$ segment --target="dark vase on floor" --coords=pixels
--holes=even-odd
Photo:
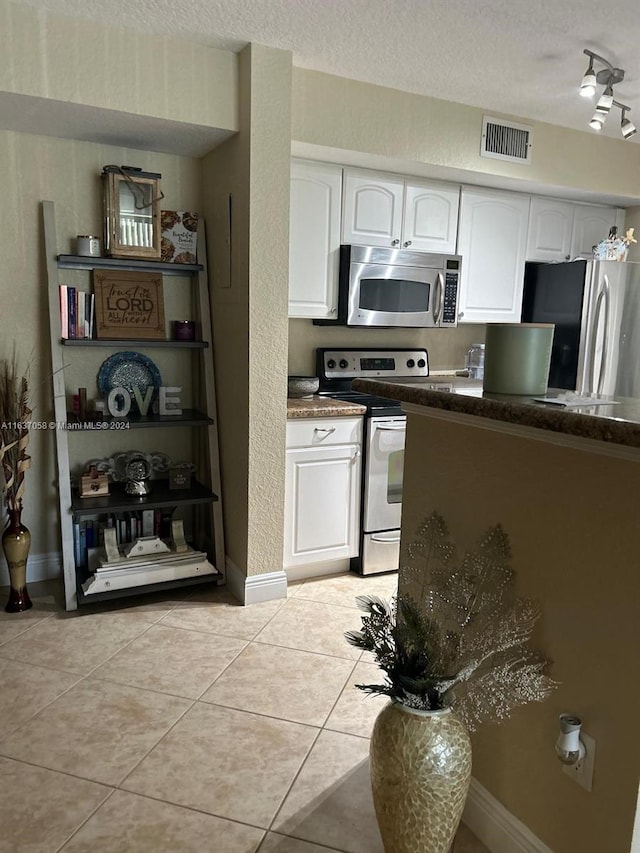
[[[21,510],[9,510],[9,522],[2,535],[2,545],[8,566],[10,579],[10,592],[8,601],[5,607],[5,612],[21,612],[33,607],[26,586],[26,569],[31,539],[30,532],[21,522]]]

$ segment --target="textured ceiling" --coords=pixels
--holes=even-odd
[[[239,50],[249,41],[293,51],[294,65],[475,106],[497,112],[544,121],[593,133],[586,126],[595,104],[578,96],[577,87],[588,63],[582,48],[588,47],[626,70],[626,79],[615,88],[615,99],[632,106],[631,120],[640,128],[640,0],[618,0],[610,5],[597,0],[381,0],[185,0],[21,0],[33,6],[137,30],[185,38],[221,48]],[[614,109],[602,133],[619,137],[620,112]],[[640,141],[640,131],[631,141]]]

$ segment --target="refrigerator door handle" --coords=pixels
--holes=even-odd
[[[591,328],[589,357],[588,361],[589,383],[587,391],[590,395],[594,393],[595,377],[595,362],[597,342],[597,333],[599,325],[600,314],[604,297],[604,291],[600,291],[597,297],[595,307],[593,320]]]
[[[609,283],[607,275],[604,275],[603,280],[604,284],[602,293],[604,297],[604,312],[603,334],[602,349],[597,394],[601,396],[603,391],[608,361],[609,327],[610,307],[611,297]]]

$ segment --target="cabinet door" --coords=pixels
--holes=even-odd
[[[404,218],[402,246],[414,250],[455,254],[456,247],[459,201],[459,187],[451,187],[412,183],[407,183],[405,189]]]
[[[461,196],[461,208],[458,247],[458,254],[462,255],[461,272],[461,287],[459,303],[459,321],[473,323],[500,322],[520,322],[530,197],[524,194],[463,188]]]
[[[289,317],[337,318],[338,280],[342,178],[342,169],[338,166],[293,160],[291,174],[289,273]]]
[[[574,203],[548,198],[532,197],[531,201],[526,258],[533,261],[550,262],[555,261],[562,262],[570,259],[574,212]]]
[[[573,232],[571,252],[571,257],[593,258],[593,246],[597,244],[608,237],[612,226],[617,224],[618,211],[614,208],[600,206],[576,204],[575,207]]]
[[[305,448],[287,449],[286,458],[284,567],[357,556],[360,498],[361,458],[359,445],[339,445],[319,448]]]
[[[358,172],[344,171],[344,191],[342,241],[346,244],[359,244],[386,247],[399,247],[401,239],[402,217],[404,186],[404,180]]]

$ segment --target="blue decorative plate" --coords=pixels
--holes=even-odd
[[[139,388],[143,396],[150,385],[156,389],[162,384],[160,372],[155,364],[147,357],[140,353],[132,351],[117,352],[105,360],[99,370],[97,378],[98,389],[102,397],[106,398],[111,390],[116,387],[124,387],[132,396],[134,387]]]

